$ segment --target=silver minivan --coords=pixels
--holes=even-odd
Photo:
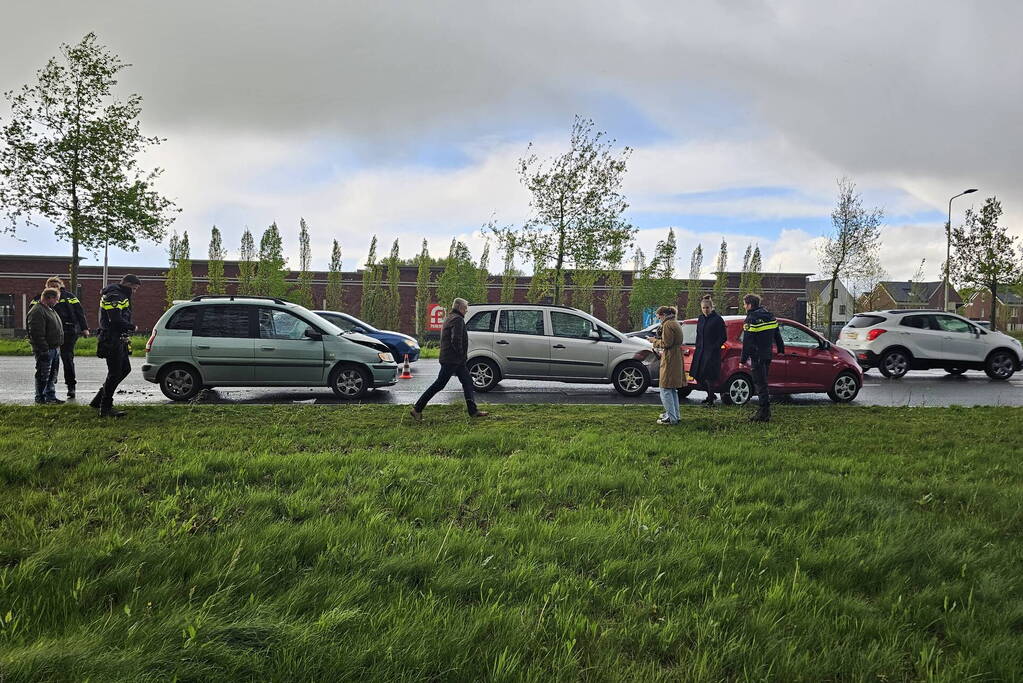
[[[175,401],[189,400],[202,389],[223,386],[280,387],[309,386],[329,386],[339,397],[361,399],[370,389],[397,384],[397,365],[385,344],[364,335],[345,332],[301,306],[277,298],[231,295],[202,295],[185,302],[176,302],[158,321],[147,344],[146,362],[142,367],[143,379],[159,384],[164,395]]]
[[[565,306],[517,304],[482,304],[470,306],[465,320],[469,338],[468,365],[476,391],[488,392],[504,379],[523,379],[578,383],[611,383],[620,394],[631,397],[641,395],[651,386],[657,359],[649,342],[640,338],[631,338],[581,310]]]

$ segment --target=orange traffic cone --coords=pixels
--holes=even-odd
[[[399,379],[412,379],[413,377],[410,371],[410,367],[408,359],[408,354],[404,354],[404,362],[401,375],[400,374]]]

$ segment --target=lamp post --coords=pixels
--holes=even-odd
[[[951,208],[952,200],[960,196],[976,192],[976,188],[967,189],[949,199],[948,210],[948,221],[946,224],[946,257],[944,279],[944,304],[943,311],[948,313],[949,303],[949,297],[948,290],[949,286],[950,250],[951,228]]]

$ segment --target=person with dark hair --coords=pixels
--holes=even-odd
[[[56,397],[55,384],[60,364],[59,350],[63,340],[63,325],[57,313],[53,310],[59,300],[60,292],[54,288],[46,288],[27,314],[26,325],[30,342],[35,360],[35,403],[40,404],[60,404],[65,402]]]
[[[759,409],[750,417],[750,421],[765,422],[770,420],[771,414],[768,381],[769,368],[772,358],[772,345],[776,345],[778,353],[782,354],[785,350],[778,323],[774,316],[761,305],[760,296],[748,294],[742,298],[747,315],[744,325],[743,344],[740,363],[750,362],[754,386],[759,398]]]
[[[74,359],[74,352],[79,334],[88,337],[91,333],[79,298],[67,290],[63,281],[59,277],[53,276],[46,281],[46,287],[57,289],[59,293],[59,299],[53,310],[60,318],[62,322],[64,340],[59,350],[60,359],[62,363],[65,383],[67,387],[67,395],[68,399],[74,399],[76,394],[76,375]],[[33,305],[40,302],[38,298],[32,301]]]
[[[676,319],[676,308],[669,306],[662,306],[656,311],[658,319],[661,323],[659,336],[653,342],[653,347],[657,350],[660,357],[659,368],[659,387],[662,404],[665,412],[657,420],[658,424],[676,425],[680,420],[678,390],[686,386],[681,349],[683,335],[681,328]]]
[[[100,321],[96,355],[105,358],[108,372],[103,385],[90,404],[94,408],[98,408],[102,417],[123,417],[125,412],[113,409],[113,396],[119,384],[130,372],[130,335],[136,328],[133,322],[131,298],[141,285],[141,281],[136,275],[128,274],[123,277],[119,283],[107,286],[101,291],[100,312]]]
[[[719,379],[721,363],[721,347],[727,339],[726,327],[723,318],[716,312],[711,295],[704,295],[700,300],[701,313],[698,319],[694,354],[691,365],[690,373],[697,383],[697,387],[708,394],[702,404],[708,407],[714,406],[716,398],[713,387]]]
[[[468,309],[468,302],[461,298],[455,298],[450,311],[446,316],[441,333],[439,358],[440,370],[437,379],[417,400],[410,413],[417,422],[422,420],[422,413],[429,401],[439,392],[444,389],[452,376],[457,376],[462,386],[469,417],[479,418],[486,417],[489,413],[479,410],[474,399],[474,389],[471,377],[467,367],[468,337],[464,317]]]

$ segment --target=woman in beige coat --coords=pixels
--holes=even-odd
[[[681,350],[682,340],[682,330],[676,319],[676,308],[662,305],[657,311],[658,318],[661,322],[660,335],[653,343],[654,348],[659,351],[660,359],[659,384],[661,401],[665,411],[656,422],[660,424],[677,424],[680,419],[677,389],[685,387],[686,383]]]

